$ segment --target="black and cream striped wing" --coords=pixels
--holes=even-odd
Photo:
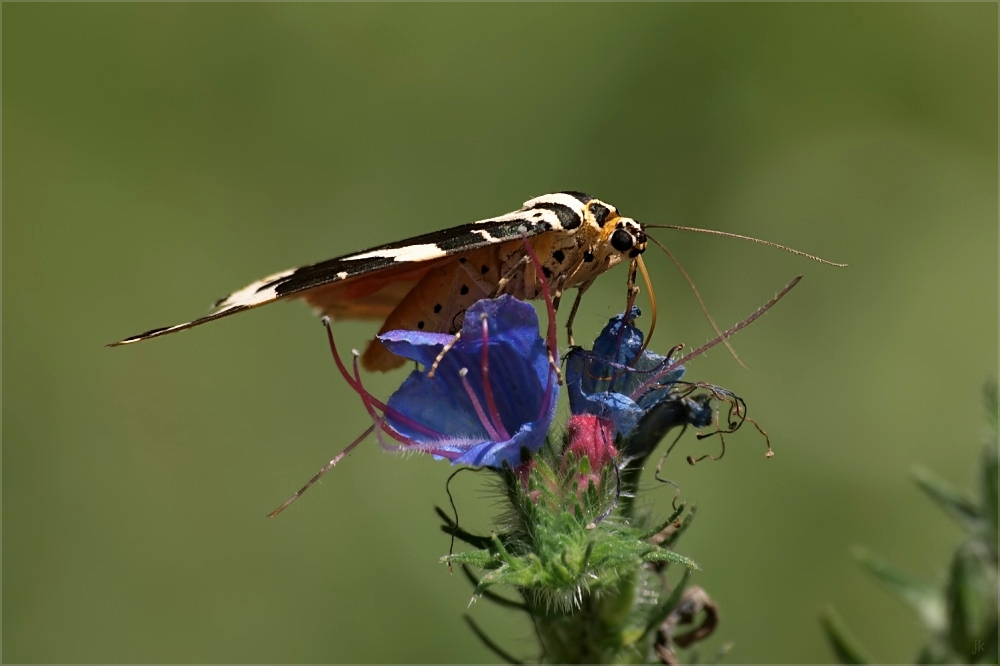
[[[579,193],[560,193],[541,196],[528,201],[520,210],[501,216],[429,233],[356,253],[269,275],[217,301],[214,312],[189,322],[150,330],[109,344],[113,346],[129,344],[180,331],[279,300],[298,297],[310,302],[310,295],[323,290],[323,302],[344,301],[343,311],[348,317],[375,319],[385,317],[406,291],[428,271],[469,251],[523,237],[529,237],[552,231],[574,231],[582,224],[587,196]],[[367,297],[372,297],[371,304],[364,304]]]

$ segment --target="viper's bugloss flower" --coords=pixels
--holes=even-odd
[[[465,532],[441,510],[447,532],[475,548],[467,552],[450,552],[444,561],[481,569],[473,599],[488,595],[494,585],[512,585],[520,592],[545,651],[544,659],[556,663],[611,663],[643,661],[661,653],[673,660],[672,633],[661,641],[655,628],[673,628],[690,605],[683,596],[688,572],[698,566],[672,549],[694,516],[675,495],[672,514],[656,522],[635,507],[645,462],[671,428],[715,426],[715,435],[734,431],[745,416],[745,404],[734,394],[711,384],[680,382],[684,369],[673,356],[679,346],[665,356],[643,350],[643,333],[631,322],[640,312],[635,308],[610,320],[590,350],[575,348],[568,354],[564,377],[570,394],[571,417],[530,460],[500,472],[509,502],[501,525],[488,536]],[[687,570],[677,584],[665,582],[666,567],[680,565]],[[720,425],[718,407],[721,402],[731,406],[728,422]],[[544,359],[538,358],[538,370],[544,369]],[[695,358],[701,349],[683,359]]]
[[[616,433],[627,438],[647,412],[668,398],[671,387],[684,375],[684,366],[670,367],[670,358],[643,349],[643,333],[631,323],[640,315],[639,309],[634,306],[627,320],[624,313],[611,318],[596,340],[592,350],[574,349],[567,355],[566,377],[572,414],[590,414],[612,420]]]
[[[380,425],[383,431],[397,441],[399,450],[426,452],[457,464],[499,468],[505,462],[515,467],[521,460],[523,450],[534,452],[544,443],[555,413],[558,396],[558,380],[551,366],[545,339],[541,337],[535,308],[506,294],[498,298],[478,301],[466,311],[461,337],[442,357],[432,378],[428,372],[444,348],[455,340],[453,335],[400,330],[380,334],[379,340],[395,354],[415,361],[423,367],[412,372],[385,405]],[[357,385],[369,409],[382,407],[367,396],[358,379]]]

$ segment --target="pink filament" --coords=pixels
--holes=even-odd
[[[343,378],[356,393],[361,397],[363,404],[377,426],[395,439],[412,446],[421,446],[420,444],[399,434],[385,423],[385,417],[390,416],[395,420],[431,438],[438,439],[445,439],[444,435],[424,425],[389,407],[369,393],[363,386],[360,375],[357,356],[354,359],[354,368],[355,374],[353,378],[343,363],[336,346],[331,327],[328,320],[323,320],[326,326],[329,344],[336,364]],[[377,411],[382,411],[382,416],[378,415]]]
[[[495,441],[501,441],[501,435],[493,425],[474,392],[467,378],[467,369],[463,368],[460,372],[460,376],[463,387],[482,425],[491,439]],[[502,440],[510,439],[507,435]]]
[[[482,343],[481,366],[483,381],[483,391],[489,413],[489,420],[494,425],[492,429],[484,424],[488,431],[496,431],[499,436],[492,439],[505,441],[511,439],[500,416],[493,394],[489,369],[489,346],[488,319],[484,313],[482,317]],[[462,383],[466,383],[464,377]]]

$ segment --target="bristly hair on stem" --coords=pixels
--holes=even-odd
[[[674,512],[665,520],[655,521],[636,508],[641,468],[669,430],[690,427],[709,430],[699,437],[729,435],[748,419],[745,401],[734,393],[710,383],[684,381],[685,364],[758,319],[799,282],[799,276],[754,313],[693,352],[679,357],[680,344],[664,357],[648,350],[635,322],[641,313],[635,307],[611,319],[590,349],[572,348],[567,356],[564,374],[572,411],[562,436],[554,436],[518,462],[508,461],[496,470],[509,506],[490,534],[472,534],[439,510],[445,532],[471,546],[473,550],[448,554],[443,561],[475,569],[473,600],[484,599],[525,609],[532,619],[545,663],[604,663],[638,659],[675,663],[677,651],[713,633],[718,621],[718,608],[703,590],[688,587],[688,574],[698,565],[674,550],[681,535],[688,529],[695,513],[674,495]],[[509,586],[521,596],[520,604],[493,593],[499,585]],[[495,654],[498,646],[477,627],[477,633]],[[678,627],[691,625],[695,628],[682,633]]]

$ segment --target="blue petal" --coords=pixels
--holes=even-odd
[[[467,310],[460,339],[442,358],[433,378],[427,377],[427,371],[445,346],[453,341],[454,336],[410,331],[391,331],[378,337],[394,353],[421,363],[425,368],[412,372],[387,402],[386,423],[412,443],[407,447],[428,451],[449,459],[455,464],[498,467],[505,461],[513,465],[520,461],[521,449],[536,450],[543,444],[557,404],[558,390],[549,363],[547,346],[539,334],[537,314],[532,306],[506,295],[496,299],[479,301]],[[486,346],[489,383],[500,420],[509,437],[494,438],[480,420],[467,387],[471,390],[480,406],[489,413],[485,390],[487,377],[483,372],[483,318],[487,324]]]
[[[666,357],[642,349],[643,333],[631,323],[640,315],[638,308],[633,307],[627,324],[623,313],[611,318],[596,340],[592,351],[573,349],[567,357],[567,386],[572,414],[589,413],[613,419],[618,433],[627,436],[634,428],[643,413],[670,397],[670,388],[684,375],[684,367],[678,366],[662,376],[657,377],[666,363]],[[635,395],[645,383],[656,377],[652,388],[643,390],[641,395]]]

